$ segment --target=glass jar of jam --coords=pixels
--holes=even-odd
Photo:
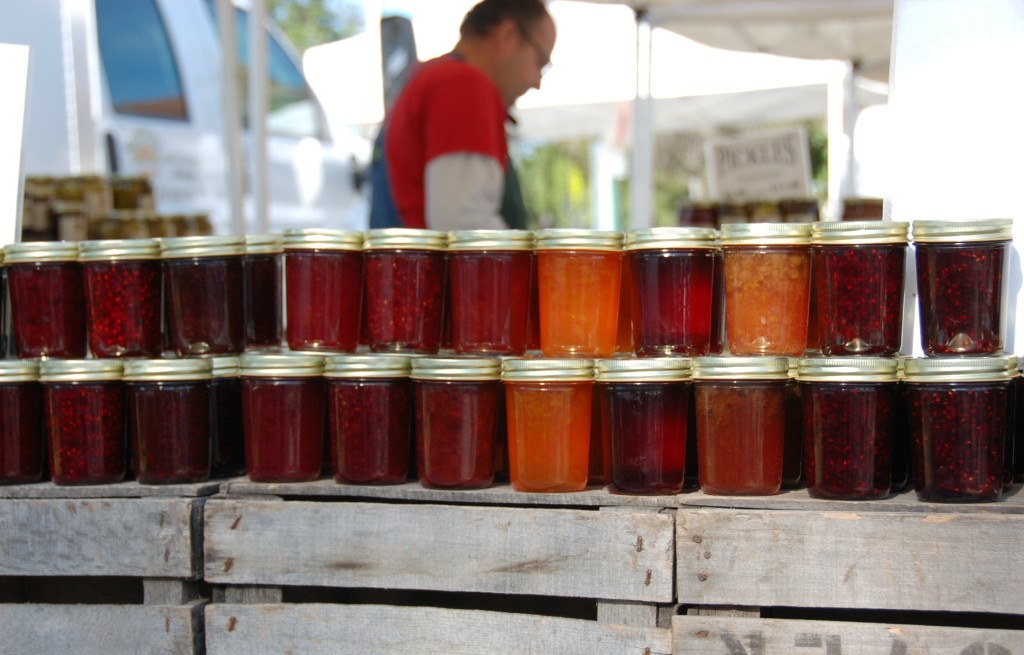
[[[328,438],[332,440],[332,473],[337,482],[353,484],[400,484],[406,481],[410,467],[410,438],[413,422],[413,395],[409,380],[410,362],[408,357],[395,355],[344,355],[327,358],[325,370],[327,405],[329,424]]]
[[[143,484],[166,484],[200,482],[209,478],[211,471],[210,419],[211,415],[210,383],[212,367],[210,359],[189,358],[185,359],[134,359],[125,361],[124,370],[128,424],[128,437],[131,443],[136,481]]]
[[[365,302],[367,341],[372,351],[423,354],[436,353],[441,343],[442,321],[446,284],[446,258],[447,236],[443,232],[402,228],[387,228],[368,231],[365,245]]]
[[[519,230],[468,230],[449,233],[449,290],[453,347],[456,353],[470,355],[522,355],[526,349],[530,298],[533,237],[530,232]]]
[[[786,425],[784,435],[782,488],[790,489],[799,487],[803,480],[804,455],[803,432],[803,413],[802,394],[797,379],[799,358],[789,358],[789,379],[786,385],[785,408],[785,417]]]
[[[642,495],[679,493],[684,488],[686,437],[691,362],[687,357],[638,359],[605,359],[597,362],[596,387],[602,426],[610,457],[610,482],[612,492]]]
[[[42,389],[39,383],[39,363],[34,360],[0,360],[0,485],[35,483],[42,479],[44,462]]]
[[[159,242],[153,239],[103,240],[82,242],[79,258],[83,272],[89,349],[94,357],[159,357],[162,350],[162,273]]]
[[[616,348],[622,261],[622,232],[579,229],[548,229],[536,232],[541,349],[545,357],[612,357]]]
[[[717,233],[713,229],[693,227],[689,228],[656,228],[627,232],[624,275],[632,282],[631,305],[635,354],[640,357],[683,355],[688,356],[707,355],[711,347],[713,288]]]
[[[702,491],[709,494],[736,495],[771,495],[777,493],[781,486],[785,422],[785,397],[790,368],[786,357],[701,357],[693,360],[700,485]]]
[[[677,219],[680,226],[691,226],[704,227],[716,229],[719,223],[718,211],[718,207],[714,202],[696,201],[685,205],[680,208]]]
[[[239,365],[242,382],[243,422],[245,433],[246,469],[250,480],[257,482],[293,482],[316,480],[321,474],[324,445],[325,399],[323,376],[324,362],[322,357],[306,354],[279,354],[252,352],[240,356]]]
[[[413,382],[418,473],[420,483],[427,488],[481,488],[492,485],[494,474],[494,450],[501,398],[501,359],[485,357],[425,357],[413,359],[411,375]]]
[[[930,356],[997,354],[1003,352],[1006,342],[1007,318],[1006,308],[1009,277],[1010,249],[1013,226],[1012,219],[988,219],[967,221],[915,221],[913,225],[918,293],[918,308],[923,352]]]
[[[43,384],[45,419],[50,456],[51,478],[56,485],[77,485],[113,483],[123,481],[126,471],[125,408],[122,384],[122,361],[113,359],[75,360],[54,360],[43,360],[40,365],[40,380]]]
[[[506,399],[510,478],[512,489],[527,492],[571,492],[585,490],[588,478],[594,370],[594,361],[589,359],[510,358],[503,361],[502,372]]]
[[[287,341],[291,350],[353,352],[358,347],[363,287],[363,232],[321,229],[295,229],[285,231],[284,235],[287,320]]]
[[[813,345],[829,356],[862,355],[892,356],[900,351],[903,326],[903,307],[906,255],[909,224],[891,221],[872,222],[827,222],[813,224],[811,240],[814,259],[813,263],[818,343]]]
[[[211,402],[210,437],[212,456],[212,475],[220,477],[243,475],[245,471],[245,439],[243,427],[242,396],[238,356],[229,355],[210,358],[211,365],[210,396]]]
[[[806,349],[810,295],[811,252],[809,242],[811,226],[807,224],[760,223],[756,224],[728,224],[722,226],[721,241],[724,254],[725,320],[729,353],[736,355],[769,355],[799,357]]]
[[[283,240],[281,235],[266,234],[262,235],[246,235],[245,240],[245,254],[243,258],[243,276],[245,331],[245,346],[250,349],[279,348],[282,340],[282,264]]]
[[[990,356],[951,358],[914,358],[905,360],[905,378],[912,450],[913,476],[917,498],[931,502],[976,502],[997,501],[1002,497],[1004,482],[1004,467],[1008,422],[1009,397],[1016,372],[1013,357]]]
[[[8,278],[15,352],[18,358],[50,357],[63,358],[83,358],[87,352],[85,305],[82,269],[78,262],[79,246],[77,242],[24,242],[6,245],[4,257]]]
[[[856,500],[884,499],[890,492],[892,476],[892,449],[898,417],[897,359],[875,357],[830,357],[826,358],[804,358],[799,361],[798,377],[802,396],[805,443],[805,468],[809,495],[816,498]]]
[[[243,257],[245,250],[245,238],[230,236],[190,236],[165,239],[161,242],[165,285],[165,298],[170,346],[180,356],[238,354],[244,349]]]

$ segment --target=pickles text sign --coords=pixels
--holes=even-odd
[[[0,89],[5,99],[0,105],[0,245],[15,242],[20,226],[21,173],[20,167],[29,57],[29,46],[0,43]]]
[[[809,151],[806,134],[802,127],[747,134],[735,137],[709,139],[706,144],[705,158],[710,196],[713,200],[736,201],[750,201],[810,197],[812,193]]]

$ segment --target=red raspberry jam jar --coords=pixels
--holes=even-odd
[[[127,360],[124,365],[128,428],[128,438],[131,444],[136,481],[145,484],[166,484],[199,482],[209,478],[211,470],[210,431],[210,382],[212,366],[209,359],[155,359]]]
[[[35,483],[42,479],[44,461],[42,388],[39,382],[39,363],[34,360],[0,360],[0,485]]]
[[[94,357],[159,357],[162,350],[161,312],[162,308],[162,273],[159,242],[154,239],[108,240],[82,242],[79,258],[83,272],[89,349]]]
[[[211,414],[210,436],[212,456],[212,475],[220,477],[241,475],[245,473],[245,440],[243,424],[241,381],[237,356],[221,356],[210,358],[212,367],[210,384]]]
[[[441,344],[443,311],[446,286],[446,259],[447,235],[442,232],[401,228],[369,230],[365,244],[365,302],[367,341],[371,351],[427,354],[436,353]]]
[[[813,266],[818,343],[812,345],[828,356],[863,355],[893,356],[900,351],[903,327],[903,304],[909,223],[889,221],[873,222],[825,222],[812,225]]]
[[[610,483],[612,492],[637,495],[674,494],[682,491],[685,472],[686,435],[691,362],[686,357],[636,359],[606,359],[597,362],[596,387],[602,426],[610,458]]]
[[[77,242],[26,242],[6,245],[4,258],[8,276],[15,354],[20,358],[46,357],[69,358],[83,358],[87,352],[85,305],[82,269],[78,262],[79,246]]]
[[[363,287],[363,232],[320,229],[295,229],[284,233],[287,322],[287,343],[292,350],[352,352],[358,347]]]
[[[246,235],[245,240],[245,253],[243,257],[243,275],[245,338],[245,348],[250,349],[270,349],[279,348],[282,340],[283,274],[283,241],[281,235],[266,234],[262,235]]]
[[[325,424],[323,371],[324,361],[322,357],[305,354],[276,354],[253,352],[242,356],[239,361],[242,383],[243,421],[245,433],[246,467],[249,479],[255,482],[291,482],[315,480],[321,475]]]
[[[413,382],[418,473],[421,485],[430,488],[482,488],[492,485],[494,474],[494,450],[501,398],[501,360],[497,358],[446,358],[425,357],[413,359],[411,375]]]
[[[1011,218],[965,221],[914,221],[913,238],[915,246],[920,328],[923,352],[929,356],[997,354],[1003,352],[1006,342],[1007,318],[1006,308],[1009,277],[1010,252],[1013,224]]]
[[[875,357],[834,357],[830,358],[804,358],[799,361],[798,378],[801,387],[805,441],[805,468],[809,495],[816,498],[855,500],[883,499],[890,493],[892,476],[892,447],[898,423],[897,359]]]
[[[713,289],[717,232],[713,229],[694,227],[690,228],[655,228],[630,232],[626,234],[625,276],[631,283],[630,304],[635,354],[640,357],[708,355],[711,348]]]
[[[243,257],[245,250],[244,238],[228,236],[215,237],[195,236],[164,239],[162,245],[167,315],[171,348],[180,356],[234,354],[242,352],[244,345]]]
[[[332,473],[337,482],[353,484],[400,484],[406,481],[410,467],[410,448],[413,422],[413,394],[409,378],[410,362],[408,357],[395,355],[341,355],[327,358],[325,372],[328,419],[328,436],[332,444]]]
[[[449,237],[449,286],[453,348],[458,354],[477,355],[522,355],[526,349],[530,300],[532,233],[520,230],[469,230],[450,232]]]
[[[44,360],[40,365],[40,377],[44,391],[44,404],[50,454],[51,478],[56,485],[80,485],[122,482],[126,473],[125,407],[122,383],[122,364],[120,360],[97,359],[93,360]]]

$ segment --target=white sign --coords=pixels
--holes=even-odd
[[[812,196],[812,189],[809,150],[805,130],[797,128],[711,139],[707,141],[705,155],[710,197],[719,201],[751,201],[790,198],[808,198]]]
[[[29,47],[25,45],[0,44],[0,92],[4,100],[0,103],[0,245],[16,242],[20,228],[22,181],[20,168],[27,87]]]

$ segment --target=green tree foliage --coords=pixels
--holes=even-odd
[[[360,33],[366,29],[362,0],[267,0],[267,12],[282,29],[295,46],[301,51],[313,46],[334,41]]]
[[[554,142],[533,146],[525,146],[517,159],[524,200],[535,224],[530,227],[591,227],[593,222],[589,186],[589,150],[587,142],[581,141]]]

